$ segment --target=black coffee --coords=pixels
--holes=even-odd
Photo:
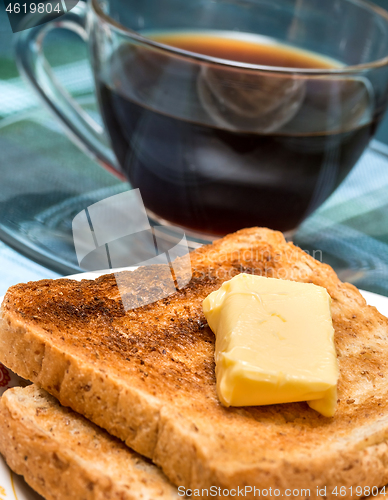
[[[363,81],[336,80],[329,82],[323,78],[295,80],[286,75],[282,78],[216,66],[200,67],[183,59],[176,60],[150,50],[129,46],[112,56],[108,77],[101,76],[97,83],[99,99],[115,152],[123,170],[133,186],[139,188],[146,207],[157,216],[169,222],[201,233],[221,235],[249,226],[264,226],[283,231],[292,230],[331,194],[355,164],[375,130],[376,122],[369,114],[370,97]],[[197,53],[204,53],[219,58],[276,66],[326,69],[334,66],[336,62],[284,46],[266,45],[212,35],[170,34],[154,36],[158,41]]]

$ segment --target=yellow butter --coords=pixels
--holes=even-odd
[[[339,375],[330,307],[330,297],[325,288],[310,284],[244,274],[240,274],[223,284],[220,289],[210,294],[203,302],[204,313],[210,327],[216,336],[215,360],[216,364],[217,394],[222,404],[226,406],[240,406],[265,405],[301,401],[307,401],[312,408],[326,416],[333,416],[337,401],[337,381]]]

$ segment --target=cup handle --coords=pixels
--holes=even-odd
[[[59,83],[56,79],[51,68],[44,55],[43,48],[43,40],[49,32],[57,28],[66,29],[74,32],[81,37],[87,43],[88,35],[86,28],[87,5],[80,1],[74,8],[63,17],[51,22],[20,32],[16,42],[16,60],[20,73],[30,82],[46,105],[54,112],[63,124],[67,132],[77,145],[105,168],[122,180],[125,180],[109,142],[108,137],[104,129],[85,112]]]

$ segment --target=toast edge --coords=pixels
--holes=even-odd
[[[24,407],[24,401],[28,401],[31,395],[25,393],[39,392],[38,387],[30,386],[25,389],[18,388],[8,389],[0,399],[0,451],[4,456],[10,468],[18,474],[23,475],[27,483],[36,491],[48,500],[72,500],[81,496],[84,500],[113,499],[119,498],[123,500],[154,500],[158,498],[162,500],[172,500],[178,497],[175,489],[161,473],[155,474],[152,470],[152,477],[147,470],[132,471],[128,472],[129,480],[132,473],[138,474],[132,490],[116,481],[107,473],[101,473],[101,467],[94,468],[92,464],[78,455],[76,450],[66,448],[66,444],[42,428],[39,423],[40,417],[29,416]],[[55,415],[61,410],[52,405],[49,417],[55,419]],[[119,459],[119,455],[115,455],[115,448],[113,444],[110,459],[114,461]],[[65,424],[60,423],[60,434],[66,435]],[[82,434],[85,423],[77,424],[77,427]],[[73,418],[71,413],[65,416],[69,419]],[[21,402],[17,401],[20,394],[22,395]]]

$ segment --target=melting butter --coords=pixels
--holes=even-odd
[[[307,401],[309,406],[325,416],[333,416],[337,402],[337,383],[339,375],[330,307],[330,297],[325,288],[311,284],[251,275],[243,273],[224,283],[220,289],[210,294],[203,302],[204,313],[210,327],[216,336],[215,358],[216,364],[217,394],[222,404],[226,406],[241,406],[264,405],[302,401]]]

